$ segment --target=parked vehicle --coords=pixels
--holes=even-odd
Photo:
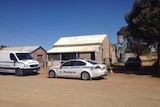
[[[108,72],[105,65],[101,64],[98,64],[97,62],[89,60],[76,59],[74,60],[70,60],[64,63],[59,66],[54,66],[50,68],[49,67],[48,74],[49,78],[62,77],[77,78],[81,78],[83,80],[91,80],[92,78],[96,78],[104,76],[107,76]]]
[[[40,69],[39,62],[33,59],[30,53],[19,51],[0,51],[0,72],[16,73],[15,74],[15,75],[20,76],[25,75],[23,74],[31,72],[33,73],[37,73],[39,70]]]
[[[130,68],[128,67],[132,68],[135,67],[136,68],[140,68],[141,66],[142,61],[141,60],[140,58],[131,57],[129,58],[128,59],[125,63],[125,67]]]

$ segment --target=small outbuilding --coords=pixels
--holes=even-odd
[[[94,60],[100,63],[108,63],[109,60],[110,62],[113,57],[112,55],[115,55],[115,49],[110,43],[108,39],[106,34],[99,34],[97,35],[92,35],[78,36],[66,37],[62,37],[53,45],[52,49],[48,50],[47,53],[48,64],[55,65],[57,65],[67,60],[81,58],[81,59],[85,59]],[[114,57],[115,59],[115,56]]]
[[[46,61],[46,50],[40,46],[21,46],[17,47],[5,47],[0,50],[3,51],[25,51],[31,53],[31,54],[33,58],[41,63]]]

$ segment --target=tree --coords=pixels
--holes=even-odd
[[[136,54],[138,58],[143,52],[144,54],[144,50],[149,50],[149,48],[148,44],[144,43],[141,39],[136,38],[133,36],[132,35],[129,31],[130,30],[126,27],[122,27],[120,30],[120,31],[117,32],[117,35],[123,35],[123,37],[124,41],[128,41],[124,43],[125,49],[124,53],[125,52],[128,52],[126,53],[131,52],[132,52]]]
[[[160,0],[135,0],[131,11],[130,13],[125,15],[125,21],[127,22],[128,26],[126,26],[127,32],[128,32],[130,33],[131,34],[126,36],[133,38],[131,39],[137,39],[141,41],[143,43],[147,43],[145,44],[149,45],[153,44],[158,43],[158,63],[160,66]]]
[[[128,28],[130,33],[131,33],[133,37],[141,39],[149,44],[155,43],[160,41],[160,0],[135,0],[133,7],[130,13],[125,16],[125,19],[128,24],[127,28]]]
[[[0,45],[0,50],[6,47],[8,47],[4,45]]]

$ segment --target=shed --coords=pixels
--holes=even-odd
[[[48,61],[53,61],[54,64],[52,65],[56,65],[58,60],[59,63],[67,60],[79,58],[84,59],[94,60],[100,63],[105,63],[106,60],[112,58],[110,57],[111,53],[110,48],[112,48],[110,43],[108,39],[106,34],[99,34],[97,35],[92,35],[76,36],[66,37],[62,37],[55,43],[51,49],[47,51],[48,59]]]

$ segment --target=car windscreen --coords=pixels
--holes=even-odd
[[[33,58],[30,53],[16,53],[17,56],[19,60],[24,60],[33,59]]]
[[[94,65],[99,64],[95,61],[89,60],[86,61]]]

